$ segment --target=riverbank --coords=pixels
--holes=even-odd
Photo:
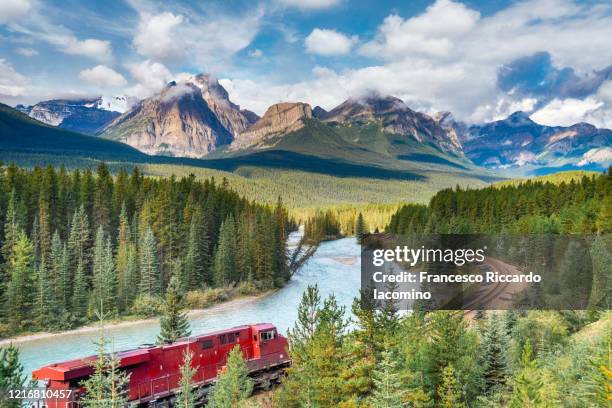
[[[20,335],[10,338],[0,340],[0,346],[5,346],[9,344],[18,344],[60,337],[90,333],[102,330],[116,329],[135,326],[157,322],[160,318],[158,317],[144,319],[140,318],[130,319],[126,318],[119,321],[112,321],[102,324],[94,323],[70,330],[57,332],[39,332]],[[255,295],[242,296],[201,309],[193,309],[186,312],[189,319],[200,317],[208,313],[220,313],[242,307],[257,301],[274,293],[277,290],[271,290]]]

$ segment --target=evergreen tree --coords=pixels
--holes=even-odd
[[[389,350],[382,351],[382,358],[380,362],[372,373],[374,386],[374,390],[370,399],[373,406],[383,408],[389,408],[404,407],[408,406],[405,395],[406,393],[401,382],[401,378],[398,366],[392,354]]]
[[[94,309],[101,307],[109,313],[115,313],[117,310],[117,293],[116,295],[117,283],[114,261],[110,239],[104,231],[101,224],[96,235],[94,250],[93,267],[93,279],[92,304]]]
[[[38,269],[38,275],[37,308],[36,319],[38,328],[48,328],[53,326],[54,322],[58,315],[58,311],[56,305],[56,298],[53,292],[52,280],[47,267],[45,259],[43,258],[40,263]]]
[[[193,352],[190,350],[186,350],[183,354],[183,361],[180,370],[180,375],[179,392],[177,393],[176,408],[195,408],[198,396],[196,391],[193,387],[193,378],[197,372],[197,369],[192,366]]]
[[[209,276],[210,260],[208,249],[209,244],[208,235],[208,225],[204,218],[200,209],[198,207],[192,216],[189,226],[186,256],[185,257],[185,286],[188,290],[202,288],[205,284],[209,285],[213,283]]]
[[[72,218],[71,227],[68,241],[69,263],[69,268],[75,272],[79,263],[81,263],[85,276],[88,277],[88,270],[90,263],[90,258],[89,254],[91,244],[90,239],[89,221],[83,204],[77,209]]]
[[[76,269],[74,286],[74,291],[72,297],[72,311],[76,317],[83,318],[87,315],[88,307],[88,302],[89,296],[85,274],[83,264],[81,261],[79,261]]]
[[[538,407],[541,402],[541,392],[543,385],[537,365],[536,361],[532,357],[532,352],[531,343],[527,341],[523,349],[520,368],[516,374],[514,380],[513,392],[511,397],[510,406],[513,408],[531,408]]]
[[[33,322],[33,316],[34,310],[37,279],[33,264],[33,256],[34,248],[24,231],[20,231],[11,253],[9,255],[9,267],[11,271],[11,279],[9,283],[8,290],[7,308],[9,320],[12,328],[18,330],[30,327]]]
[[[97,347],[97,357],[93,363],[93,374],[81,384],[86,389],[86,394],[82,401],[85,407],[90,408],[123,408],[128,403],[128,389],[129,375],[123,372],[119,368],[119,360],[116,354],[107,352],[109,341],[102,335],[95,343]]]
[[[189,323],[186,314],[181,311],[183,297],[180,286],[179,280],[177,276],[173,276],[167,289],[164,305],[164,309],[163,314],[160,319],[160,333],[157,340],[159,344],[172,343],[180,338],[189,336],[191,333],[189,329]]]
[[[355,224],[355,236],[360,244],[365,234],[368,232],[365,223],[363,215],[360,211],[359,213]]]
[[[119,309],[125,311],[134,293],[127,293],[133,291],[130,287],[133,283],[128,278],[128,271],[130,254],[133,250],[133,246],[131,238],[131,232],[125,203],[123,201],[119,218],[119,222],[117,242],[116,264],[118,280],[118,287]]]
[[[15,190],[13,189],[9,196],[4,227],[4,239],[1,246],[0,253],[3,262],[0,265],[0,305],[4,305],[7,300],[7,290],[11,275],[9,259],[14,249],[18,236],[20,230],[20,226],[17,218]],[[5,312],[4,307],[0,307],[0,317],[4,317],[6,313]]]
[[[147,227],[146,231],[141,243],[140,254],[140,272],[141,276],[140,287],[140,294],[144,294],[150,296],[156,296],[160,294],[160,279],[157,255],[157,243],[151,227]]]
[[[503,321],[495,315],[491,315],[488,324],[484,333],[482,345],[481,363],[484,369],[485,383],[485,390],[488,392],[495,391],[496,388],[504,384],[508,374],[508,370],[506,358],[506,354],[508,347],[508,341]]]
[[[42,193],[39,200],[38,227],[38,252],[39,259],[50,259],[52,240],[49,203],[44,198]]]
[[[455,377],[455,372],[452,365],[448,365],[443,369],[442,379],[437,391],[439,402],[439,406],[442,408],[462,408],[466,406],[461,400],[460,388]]]
[[[219,372],[216,383],[210,395],[208,407],[213,408],[217,408],[240,407],[251,394],[253,389],[253,382],[248,376],[248,370],[242,354],[241,347],[238,345],[232,349],[228,355],[225,369]]]
[[[23,388],[26,382],[26,377],[24,374],[24,370],[19,360],[19,352],[18,348],[11,344],[5,347],[0,347],[0,395],[6,395],[7,390],[17,390]],[[0,406],[3,408],[18,408],[22,406],[21,401],[18,400],[8,401],[9,400],[0,402]]]
[[[214,281],[217,286],[223,286],[230,283],[236,269],[236,244],[236,232],[234,219],[232,215],[229,215],[222,224],[219,233],[219,242],[214,260]]]

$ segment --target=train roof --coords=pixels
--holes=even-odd
[[[270,323],[258,323],[251,325],[243,325],[189,337],[169,345],[144,345],[139,348],[118,352],[117,357],[120,363],[120,367],[127,367],[149,361],[150,357],[150,351],[160,347],[173,347],[182,345],[192,343],[200,339],[232,332],[253,328],[258,331],[272,329],[276,327]],[[93,371],[92,365],[97,358],[95,355],[86,357],[52,364],[33,371],[32,374],[34,378],[42,380],[47,380],[68,381],[75,378],[79,378],[90,375]]]

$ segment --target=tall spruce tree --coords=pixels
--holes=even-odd
[[[176,408],[195,408],[198,398],[198,394],[196,390],[194,390],[194,383],[193,379],[198,370],[192,366],[193,352],[188,349],[183,354],[183,361],[180,367],[180,373],[179,392],[177,393]]]
[[[460,386],[457,382],[453,366],[449,364],[443,370],[442,375],[442,379],[437,391],[439,406],[442,408],[462,408],[466,406],[461,400]]]
[[[208,227],[200,209],[198,207],[192,215],[189,227],[184,267],[185,278],[183,283],[188,290],[202,288],[205,284],[210,285],[212,282],[209,275],[210,261],[208,250],[209,243],[208,240]]]
[[[72,299],[72,313],[78,318],[85,318],[87,314],[89,294],[87,282],[84,269],[83,262],[79,260],[76,268]]]
[[[140,254],[140,271],[141,279],[139,289],[141,294],[152,296],[158,296],[160,293],[160,289],[161,285],[158,260],[157,255],[157,243],[151,227],[148,225],[144,236],[141,241]]]
[[[236,237],[236,232],[234,219],[232,215],[230,214],[221,225],[219,236],[219,241],[214,260],[214,279],[216,286],[223,286],[228,284],[232,281],[236,268],[236,247],[235,243]]]
[[[248,370],[242,354],[241,347],[238,345],[232,349],[228,355],[225,370],[220,372],[216,383],[211,393],[208,407],[213,408],[217,408],[240,407],[251,394],[253,389],[253,383],[248,374]]]
[[[48,269],[46,260],[43,258],[40,262],[38,268],[38,276],[37,280],[38,286],[36,302],[36,317],[37,327],[44,329],[47,328],[53,327],[54,323],[58,316],[57,299],[53,290],[53,282]]]
[[[491,315],[483,335],[482,345],[481,364],[484,370],[485,386],[485,391],[488,393],[496,390],[505,383],[509,371],[506,359],[506,354],[509,344],[503,320],[495,315]]]
[[[8,287],[7,306],[9,321],[13,329],[18,330],[30,327],[33,323],[33,318],[35,306],[35,297],[37,286],[37,278],[33,263],[35,262],[33,258],[34,248],[24,231],[19,231],[16,241],[9,256],[9,267],[11,271],[11,279]]]
[[[128,389],[129,375],[119,369],[120,361],[116,354],[108,351],[109,342],[103,334],[95,343],[97,347],[97,357],[93,363],[93,374],[81,384],[86,389],[86,394],[82,401],[85,407],[92,408],[121,408],[125,407],[128,401]]]
[[[513,385],[513,391],[511,396],[510,405],[512,408],[539,407],[541,402],[541,394],[543,385],[540,373],[538,369],[536,360],[533,359],[533,351],[529,339],[524,346],[521,358],[519,370],[515,374]]]
[[[373,376],[374,390],[370,399],[372,406],[383,408],[408,407],[406,395],[407,391],[405,390],[401,381],[401,374],[396,361],[390,350],[383,351],[381,360],[373,372]]]
[[[92,306],[95,308],[101,307],[109,313],[116,313],[117,309],[117,278],[116,278],[114,261],[110,239],[104,231],[101,224],[96,235],[94,250],[93,267],[93,277]]]
[[[368,231],[364,220],[363,213],[359,212],[355,225],[355,236],[357,239],[360,244],[364,236]]]
[[[5,395],[10,390],[18,390],[25,386],[26,382],[26,377],[24,374],[24,370],[19,358],[19,349],[11,343],[7,347],[0,347],[0,395]],[[15,399],[11,401],[7,400],[0,402],[0,406],[3,408],[18,408],[22,406],[22,401]]]
[[[186,314],[181,310],[183,301],[183,297],[178,276],[173,276],[167,289],[163,309],[163,314],[160,319],[160,333],[157,340],[159,344],[173,343],[180,338],[189,336],[191,333]]]

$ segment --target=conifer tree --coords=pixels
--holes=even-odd
[[[396,362],[392,354],[389,350],[382,351],[382,358],[372,374],[373,376],[374,390],[370,399],[373,406],[383,408],[387,408],[404,407],[408,406],[405,396],[406,392],[403,388],[401,381],[401,376]]]
[[[510,406],[513,408],[534,407],[538,407],[541,401],[541,392],[543,385],[536,361],[532,357],[533,352],[529,339],[524,346],[520,364],[520,368],[516,374],[514,379],[513,392],[511,396]]]
[[[128,403],[128,389],[129,375],[121,371],[119,367],[120,362],[116,354],[107,352],[109,341],[102,335],[95,343],[97,347],[97,357],[93,364],[93,374],[81,384],[86,389],[86,394],[82,402],[86,408],[123,408]]]
[[[77,265],[75,276],[74,289],[72,297],[72,310],[75,316],[82,318],[86,316],[88,308],[88,302],[89,296],[85,273],[83,264],[80,260]]]
[[[84,205],[81,205],[78,210],[76,210],[72,218],[71,227],[68,242],[69,259],[70,261],[69,267],[74,271],[76,271],[78,264],[81,263],[85,276],[88,277],[88,270],[90,263],[90,258],[89,254],[91,244],[90,239],[89,220]]]
[[[16,193],[13,188],[9,196],[5,221],[4,226],[4,240],[0,241],[2,244],[0,251],[0,255],[2,256],[2,262],[0,265],[0,305],[5,305],[7,298],[7,292],[12,272],[10,266],[9,259],[13,251],[19,234],[20,228],[17,216],[16,205]],[[4,307],[0,307],[0,317],[4,317],[6,315],[6,311]]]
[[[491,315],[483,336],[481,362],[484,370],[485,384],[485,390],[489,392],[493,391],[498,387],[505,383],[506,377],[508,374],[508,370],[506,358],[506,352],[508,348],[508,341],[503,321],[495,315]]]
[[[8,288],[8,292],[7,307],[9,320],[13,329],[22,329],[30,326],[34,322],[32,321],[34,310],[37,279],[33,264],[33,246],[24,231],[20,231],[9,257],[9,267],[11,271],[11,279]]]
[[[92,306],[95,308],[101,307],[109,313],[113,313],[117,311],[117,297],[116,293],[117,285],[114,262],[110,240],[106,235],[101,224],[96,235],[94,250],[93,267],[93,279]]]
[[[198,396],[196,391],[193,387],[193,379],[197,371],[192,365],[193,353],[191,350],[186,350],[183,354],[183,361],[180,368],[180,382],[179,384],[180,388],[177,397],[176,404],[176,408],[195,408]]]
[[[589,299],[589,309],[610,309],[610,302],[612,298],[612,257],[610,254],[610,239],[600,235],[596,237],[591,246],[590,252],[592,264],[592,280],[591,291]]]
[[[466,406],[461,400],[460,386],[457,383],[453,366],[449,364],[443,369],[442,379],[437,391],[439,402],[439,406],[442,408],[462,408]]]
[[[235,244],[236,236],[235,224],[233,216],[230,214],[222,224],[219,233],[219,243],[215,254],[214,265],[214,280],[216,286],[223,286],[230,283],[236,269],[236,261],[235,257],[236,253],[236,248]]]
[[[131,234],[125,202],[123,201],[119,218],[119,223],[117,241],[117,246],[116,263],[118,282],[118,290],[119,306],[120,310],[126,310],[129,299],[127,295],[131,289],[129,286],[133,283],[128,280],[128,269],[130,253],[133,249],[132,247]]]
[[[193,213],[189,226],[184,269],[185,275],[185,288],[190,290],[203,287],[204,283],[209,285],[212,283],[208,274],[210,266],[210,259],[208,253],[208,231],[207,224],[199,208]]]
[[[140,272],[141,276],[140,287],[140,294],[144,294],[150,296],[157,296],[160,292],[160,279],[157,255],[157,243],[151,227],[149,225],[141,242],[140,255]]]
[[[36,315],[37,327],[44,328],[52,327],[55,319],[57,318],[58,312],[56,305],[56,301],[57,299],[53,291],[52,280],[49,273],[46,260],[43,258],[39,264],[38,269],[38,276],[37,280],[38,286],[36,306],[37,306]]]
[[[253,382],[248,376],[248,370],[242,354],[241,347],[238,345],[232,349],[228,355],[225,370],[218,373],[218,379],[211,393],[208,407],[215,408],[240,407],[251,394],[253,389]]]
[[[183,295],[181,291],[179,280],[177,276],[173,276],[167,289],[164,305],[163,314],[160,319],[160,333],[157,340],[159,344],[172,343],[180,338],[189,336],[191,334],[186,314],[181,309],[182,307]]]
[[[359,213],[355,224],[355,236],[360,244],[363,238],[364,234],[368,233],[367,232],[367,227],[366,227],[363,215],[360,211]]]
[[[39,259],[50,259],[50,255],[52,242],[52,236],[51,232],[49,203],[44,198],[42,193],[39,200],[38,225],[38,253]]]
[[[26,382],[26,377],[24,374],[24,370],[19,360],[19,349],[12,344],[5,347],[0,347],[0,395],[6,395],[5,393],[9,390],[17,390],[22,388]],[[20,400],[7,401],[0,402],[0,406],[3,408],[18,408],[22,406],[22,404]]]

